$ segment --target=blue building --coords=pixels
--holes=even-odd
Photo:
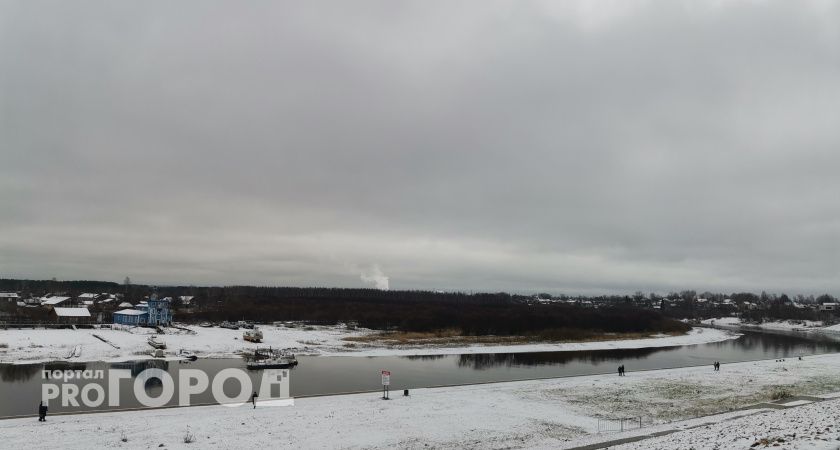
[[[142,302],[132,309],[124,309],[113,313],[113,323],[117,324],[135,326],[166,326],[170,324],[172,320],[171,305],[171,298],[166,298],[160,299],[153,293],[146,302]]]
[[[171,305],[171,298],[159,298],[153,293],[148,300],[148,324],[153,326],[164,325],[168,325],[172,322]]]
[[[136,309],[124,309],[113,313],[113,323],[116,324],[136,326],[140,326],[145,325],[148,321],[148,312]]]

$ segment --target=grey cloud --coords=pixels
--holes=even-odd
[[[131,279],[149,282],[299,284],[362,286],[361,272],[379,266],[394,288],[424,288],[576,292],[683,289],[764,289],[806,293],[838,290],[840,213],[836,205],[840,107],[840,7],[826,2],[622,2],[591,4],[571,2],[210,2],[9,2],[0,7],[0,276]]]

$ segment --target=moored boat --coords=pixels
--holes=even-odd
[[[267,369],[272,368],[290,368],[297,365],[298,363],[294,354],[281,351],[276,351],[269,349],[268,351],[256,349],[254,353],[254,359],[246,363],[246,367],[251,370]]]
[[[152,336],[148,338],[147,343],[151,346],[156,349],[166,349],[166,345],[164,341],[160,339],[155,336]]]
[[[243,338],[244,340],[256,343],[260,343],[263,339],[263,335],[262,331],[257,328],[246,330],[243,334]]]
[[[222,328],[237,330],[239,329],[239,326],[235,323],[234,323],[227,321],[223,321],[219,326]]]
[[[178,355],[180,357],[190,361],[194,361],[198,359],[197,355],[196,354],[188,350],[180,349]]]

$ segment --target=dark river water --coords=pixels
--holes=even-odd
[[[299,365],[289,371],[289,389],[292,397],[381,390],[380,370],[391,371],[391,391],[436,386],[611,373],[622,363],[628,372],[664,368],[711,365],[712,361],[732,362],[793,357],[840,352],[840,340],[815,333],[774,333],[744,332],[741,338],[715,343],[666,348],[617,350],[428,356],[352,357],[298,357]],[[175,381],[176,391],[167,406],[178,405],[178,377],[186,369],[199,369],[207,374],[211,382],[222,369],[246,367],[242,359],[203,359],[191,363],[156,360],[121,363],[94,363],[15,365],[0,365],[0,418],[35,415],[43,384],[64,382],[43,379],[43,370],[101,370],[107,375],[105,380],[71,380],[66,383],[82,386],[94,382],[108,389],[108,369],[125,369],[135,378],[146,369],[157,368],[169,373]],[[135,398],[131,379],[118,383],[120,399],[119,407],[109,407],[107,401],[95,408],[68,405],[63,407],[57,399],[49,403],[50,414],[72,412],[143,407]],[[214,398],[209,389],[191,396],[191,405],[214,403]],[[152,397],[160,394],[162,388],[155,378],[144,383],[145,391]],[[221,386],[230,397],[240,391],[238,380],[227,380]],[[255,386],[259,386],[263,374],[259,371],[245,371]]]

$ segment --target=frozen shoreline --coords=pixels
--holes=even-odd
[[[703,344],[737,338],[739,334],[730,331],[708,328],[694,328],[685,335],[653,337],[642,339],[553,344],[541,343],[514,345],[497,345],[388,347],[378,344],[347,343],[343,338],[370,335],[372,330],[350,330],[340,326],[297,326],[292,328],[269,326],[260,327],[264,334],[263,344],[253,344],[242,339],[242,330],[234,330],[189,326],[190,332],[173,328],[160,337],[167,343],[166,358],[177,359],[177,352],[181,349],[193,351],[203,358],[236,357],[257,347],[271,347],[309,355],[361,357],[376,356],[395,356],[568,351],[651,348]],[[8,345],[7,349],[0,349],[0,363],[26,364],[62,360],[81,362],[100,361],[110,362],[151,358],[146,340],[154,332],[150,329],[134,328],[129,330],[94,329],[62,330],[44,329],[0,330],[0,342]],[[77,357],[69,357],[78,346],[80,351]],[[94,334],[106,339],[110,344],[98,339]]]
[[[783,331],[836,332],[840,331],[839,325],[824,327],[821,321],[796,320],[776,321],[770,321],[759,324],[745,323],[738,317],[725,317],[721,318],[706,319],[701,321],[702,325],[714,326],[733,327],[742,328],[746,330],[754,329],[773,331]]]
[[[732,411],[743,406],[769,401],[772,390],[783,385],[801,394],[817,395],[840,391],[840,353],[779,362],[773,360],[725,364],[720,372],[690,368],[629,372],[627,376],[604,375],[412,390],[410,398],[394,395],[388,403],[379,399],[379,394],[357,394],[297,399],[292,407],[236,407],[212,406],[48,417],[48,423],[39,423],[34,417],[0,421],[0,432],[9,448],[26,447],[81,449],[97,447],[144,448],[236,447],[259,446],[310,448],[437,448],[567,448],[664,430],[678,430],[674,434],[626,445],[630,448],[683,448],[689,443],[696,448],[747,448],[756,440],[796,433],[794,437],[787,436],[781,448],[807,448],[840,437],[838,429],[827,431],[810,425],[840,415],[840,401],[830,401],[779,411],[760,410]],[[641,414],[647,427],[637,432],[597,434],[597,418],[628,417]],[[195,443],[183,443],[186,432],[195,435]],[[399,388],[399,373],[393,374],[392,382]]]
[[[640,339],[570,343],[541,343],[510,345],[480,345],[445,347],[444,346],[432,347],[413,346],[401,348],[397,347],[361,348],[351,352],[323,353],[330,356],[416,356],[459,354],[503,353],[581,351],[625,349],[659,348],[710,343],[739,338],[741,335],[731,331],[709,328],[694,328],[685,335],[679,336],[663,336]]]

